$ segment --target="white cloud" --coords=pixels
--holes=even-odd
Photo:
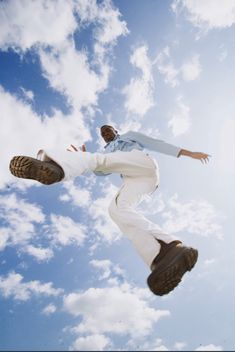
[[[222,62],[226,59],[228,55],[228,51],[226,50],[222,50],[224,51],[221,51],[218,58],[220,62]]]
[[[110,260],[91,260],[90,263],[93,267],[98,269],[102,272],[99,278],[97,279],[101,280],[106,279],[110,276],[111,272],[111,268],[112,264]]]
[[[39,224],[44,223],[45,217],[40,207],[35,204],[30,203],[20,198],[13,193],[5,196],[4,195],[0,196],[0,217],[2,221],[2,227],[0,230],[1,232],[0,249],[4,249],[8,245],[19,245],[23,246],[27,244],[31,239],[35,237],[35,224]]]
[[[221,346],[217,346],[213,344],[211,344],[207,345],[201,346],[195,349],[195,351],[223,351],[223,348]]]
[[[12,297],[17,300],[25,301],[30,299],[33,295],[42,296],[40,295],[51,296],[56,296],[60,295],[63,291],[62,289],[54,289],[52,282],[44,283],[37,280],[33,281],[26,282],[22,282],[24,276],[14,272],[10,272],[7,277],[0,276],[0,293],[6,298]]]
[[[141,76],[131,79],[130,83],[123,88],[122,93],[126,96],[125,107],[129,113],[137,114],[137,115],[141,116],[145,115],[150,108],[154,105],[153,93],[154,83],[152,75],[152,64],[148,56],[148,49],[146,45],[144,45],[137,48],[133,53],[130,59],[131,64],[136,67],[141,71]]]
[[[162,226],[165,233],[174,233],[182,231],[188,231],[186,232],[197,234],[201,236],[214,236],[218,238],[222,238],[223,236],[222,228],[218,221],[221,216],[214,206],[207,201],[206,200],[196,201],[193,200],[187,203],[180,203],[178,200],[178,195],[175,195],[170,198],[168,202],[168,207],[170,208],[164,210],[162,214],[164,221]]]
[[[99,276],[96,278],[99,280],[107,280],[107,283],[111,286],[115,286],[119,285],[120,278],[124,279],[125,277],[125,272],[117,264],[113,264],[110,260],[98,260],[94,259],[89,262],[99,273]]]
[[[171,118],[168,122],[168,127],[171,128],[173,136],[178,136],[188,132],[190,130],[191,124],[191,120],[189,115],[190,111],[190,109],[183,101],[183,99],[180,95],[177,99],[176,103],[176,107],[175,111],[171,114]]]
[[[99,334],[93,334],[95,335],[90,335],[85,337],[81,337],[77,338],[69,350],[82,351],[104,351],[109,346],[111,342],[109,338],[108,339],[105,335]]]
[[[199,59],[199,55],[195,55],[188,61],[187,61],[183,64],[181,68],[183,79],[186,81],[192,81],[198,78],[201,72],[201,67]]]
[[[34,257],[39,262],[49,261],[54,256],[53,247],[72,245],[78,246],[82,246],[85,240],[87,228],[83,224],[76,222],[69,217],[51,214],[48,222],[40,207],[23,199],[21,199],[15,194],[10,194],[5,196],[0,196],[0,218],[2,221],[2,227],[0,227],[0,250],[4,250],[5,246],[16,246],[21,253],[26,253]],[[42,246],[40,243],[40,233],[43,231],[49,241],[49,247]],[[36,225],[40,224],[41,228],[37,230]]]
[[[52,250],[53,249],[48,248],[36,247],[32,245],[28,245],[24,248],[24,252],[25,252],[31,255],[36,258],[37,261],[40,262],[48,261],[52,258],[54,254]]]
[[[83,0],[75,3],[76,8],[79,15],[81,19],[82,23],[92,22],[94,21],[98,23],[98,27],[94,34],[97,41],[101,44],[105,45],[115,43],[116,39],[121,35],[126,35],[128,32],[127,26],[125,21],[120,20],[121,15],[118,9],[114,7],[111,1],[106,0],[99,4],[94,0]]]
[[[50,304],[48,305],[44,308],[42,312],[44,315],[48,316],[56,312],[56,310],[57,310],[55,305],[54,304]]]
[[[74,109],[79,110],[83,107],[93,105],[97,105],[98,99],[98,93],[105,89],[108,83],[109,67],[103,61],[103,66],[101,74],[98,74],[92,70],[89,63],[88,56],[85,52],[77,51],[72,43],[66,43],[63,47],[51,49],[50,51],[40,50],[40,58],[44,75],[48,80],[53,88],[66,96],[69,102]]]
[[[206,31],[216,28],[224,28],[231,27],[235,22],[235,4],[233,0],[224,0],[221,7],[221,0],[173,0],[172,8],[175,13],[180,13],[184,10],[187,18],[194,26]]]
[[[149,346],[144,349],[147,351],[168,351],[169,349],[164,345],[162,340],[161,338],[157,338],[151,345],[151,349]]]
[[[149,307],[148,302],[142,298],[138,296],[138,291],[131,289],[129,285],[125,284],[124,285],[108,288],[91,288],[81,293],[72,293],[64,297],[64,309],[74,316],[82,316],[82,321],[72,330],[78,334],[89,333],[96,334],[111,333],[125,335],[130,335],[133,337],[143,337],[147,335],[151,332],[154,323],[158,321],[160,318],[169,316],[170,312],[166,310],[156,310],[153,308]]]
[[[212,258],[210,259],[206,259],[204,262],[205,265],[208,266],[214,264],[216,260],[214,259],[216,258]]]
[[[187,344],[184,342],[176,342],[174,345],[174,347],[175,349],[180,351],[181,350],[185,347],[186,347]]]
[[[59,198],[60,200],[66,202],[70,202],[75,206],[87,208],[90,205],[91,201],[91,194],[89,190],[82,188],[78,185],[77,185],[72,181],[68,181],[63,183],[63,186],[67,192],[68,193],[62,194]]]
[[[164,77],[165,83],[170,85],[171,87],[175,87],[179,85],[179,81],[178,76],[180,72],[180,70],[176,68],[171,60],[170,55],[170,48],[167,46],[159,53],[153,62],[153,64],[156,64],[159,71]]]
[[[69,35],[73,33],[77,26],[77,25],[73,11],[73,1],[65,1],[61,0],[51,1],[41,0],[43,1],[21,0],[10,0],[6,2],[1,2],[0,21],[0,46],[3,50],[7,50],[9,48],[15,48],[24,51],[36,45],[42,45],[57,46],[64,42]]]
[[[138,340],[138,351],[168,351],[169,349],[163,344],[163,340],[160,338],[154,338],[152,341],[152,339],[148,337],[143,341],[145,342],[141,343]],[[128,341],[128,348],[130,345],[131,350],[135,350],[136,346],[136,340],[132,340],[132,339]]]
[[[22,92],[23,92],[23,94],[26,100],[33,101],[34,99],[34,95],[33,91],[24,89],[23,87],[20,87]]]
[[[86,237],[86,227],[82,224],[74,221],[74,220],[67,216],[63,216],[59,215],[51,214],[50,219],[51,217],[51,221],[50,225],[46,226],[49,237],[53,240],[54,245],[58,245],[65,246],[74,244],[77,246],[82,246]]]
[[[52,87],[57,90],[66,95],[70,104],[76,109],[83,107],[87,107],[91,108],[91,105],[97,105],[98,99],[98,93],[107,88],[110,71],[109,58],[110,49],[115,45],[119,36],[128,34],[127,27],[125,21],[120,21],[120,11],[113,6],[111,1],[106,0],[99,4],[95,1],[85,1],[74,2],[74,9],[81,21],[81,25],[88,25],[92,23],[96,27],[93,32],[94,40],[94,53],[90,61],[87,51],[76,51],[73,40],[68,40],[59,46],[54,46],[51,50],[47,51],[42,48],[39,52],[44,75],[49,81]],[[92,67],[92,64],[95,68],[95,71]]]
[[[205,200],[193,200],[184,203],[179,200],[178,194],[175,194],[166,200],[161,193],[155,197],[146,198],[141,206],[141,210],[146,214],[152,213],[152,215],[157,214],[162,216],[161,226],[159,226],[159,230],[168,233],[174,233],[186,231],[190,233],[197,234],[201,236],[215,236],[220,239],[223,237],[223,229],[220,223],[224,218],[223,214],[214,207],[214,205]],[[151,213],[151,209],[155,209],[155,211]]]
[[[199,55],[194,54],[191,58],[187,59],[180,67],[176,67],[171,59],[170,48],[167,46],[159,53],[153,62],[153,64],[156,64],[159,71],[164,77],[164,81],[172,87],[177,87],[180,83],[180,78],[187,82],[192,81],[198,78],[201,72],[201,67],[199,57]]]

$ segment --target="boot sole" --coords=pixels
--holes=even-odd
[[[53,165],[48,162],[37,160],[37,159],[25,156],[15,156],[10,162],[9,168],[11,173],[15,176],[19,178],[32,179],[37,181],[43,184],[48,185],[52,184],[61,180],[61,176],[59,176],[57,171],[54,165]]]
[[[191,248],[185,248],[179,255],[175,257],[173,262],[164,270],[159,273],[157,270],[154,270],[149,276],[147,280],[148,285],[151,291],[155,294],[161,296],[167,294],[177,287],[181,281],[183,276],[187,271],[191,271],[195,265],[197,261],[198,257],[198,250]]]

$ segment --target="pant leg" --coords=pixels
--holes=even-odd
[[[101,171],[105,173],[115,173],[122,174],[125,179],[124,185],[113,203],[112,211],[110,207],[110,214],[123,233],[127,235],[134,245],[138,252],[149,267],[159,251],[159,244],[155,239],[161,239],[167,243],[172,242],[176,237],[161,233],[155,224],[152,223],[139,214],[134,210],[134,206],[140,202],[143,196],[154,191],[159,180],[159,176],[157,163],[151,158],[143,152],[138,150],[133,150],[130,152],[117,152],[105,154],[84,152],[74,152],[54,150],[53,151],[43,150],[41,154],[41,160],[51,159],[58,163],[63,169],[65,173],[64,181],[71,179],[90,171]]]
[[[157,225],[147,219],[134,208],[143,200],[144,196],[151,193],[156,189],[156,185],[158,181],[156,176],[150,177],[123,177],[123,185],[111,203],[109,209],[110,216],[120,229],[124,235],[126,235],[146,264],[150,267],[154,259],[160,250],[160,243],[155,239],[160,239],[167,243],[169,243],[177,239],[173,236],[169,235],[162,232]]]
[[[63,168],[65,175],[64,180],[74,179],[76,177],[92,171],[101,171],[105,173],[116,173],[128,176],[154,175],[158,170],[157,163],[143,152],[138,150],[133,150],[130,152],[125,152],[119,151],[112,153],[103,154],[99,153],[81,152],[71,152],[64,150],[56,150],[42,150],[40,154],[40,159],[45,160],[52,159]]]

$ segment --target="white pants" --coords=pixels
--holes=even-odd
[[[40,160],[52,159],[62,167],[66,177],[61,181],[71,179],[90,171],[101,171],[105,173],[117,173],[122,175],[123,179],[123,183],[119,191],[111,203],[109,209],[110,216],[120,229],[124,235],[128,237],[146,264],[151,267],[152,262],[160,250],[160,245],[157,239],[163,240],[164,242],[169,243],[177,239],[176,237],[164,233],[160,231],[158,226],[147,219],[136,211],[135,208],[141,201],[143,197],[154,192],[158,186],[159,180],[159,175],[157,163],[149,156],[145,153],[139,150],[133,150],[130,152],[123,152],[119,151],[112,153],[105,154],[84,152],[54,151],[44,150],[41,154]]]

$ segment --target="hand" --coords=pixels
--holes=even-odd
[[[209,157],[211,157],[211,155],[205,153],[199,152],[191,152],[191,155],[190,155],[192,158],[200,160],[202,163],[206,163],[209,162]]]
[[[66,150],[72,152],[76,152],[80,150],[80,151],[84,152],[86,151],[86,147],[85,144],[84,144],[78,148],[71,144]]]

